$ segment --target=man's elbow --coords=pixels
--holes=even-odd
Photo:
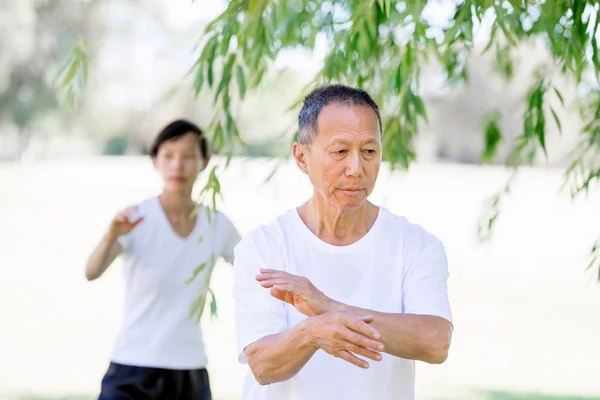
[[[251,364],[249,361],[248,364],[257,383],[262,386],[266,386],[278,382],[269,375],[265,369],[256,364]]]
[[[255,379],[260,386],[266,386],[274,382],[271,381],[267,379],[263,376],[259,374],[254,374]]]
[[[259,353],[258,349],[247,348],[245,352],[246,361],[256,381],[259,385],[264,386],[268,385],[274,382],[268,375],[263,363],[259,358]]]
[[[450,330],[443,330],[435,335],[429,345],[425,361],[431,364],[441,364],[445,362],[448,357],[451,340],[451,334]]]
[[[442,364],[447,360],[449,352],[449,344],[447,345],[439,346],[435,346],[429,353],[426,361],[431,364]]]

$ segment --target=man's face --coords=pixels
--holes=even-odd
[[[355,209],[363,205],[373,189],[377,178],[381,162],[381,138],[377,117],[374,111],[368,106],[345,105],[333,102],[322,109],[317,120],[318,130],[312,138],[310,145],[294,144],[293,152],[297,163],[301,170],[307,174],[316,192],[329,203],[339,209]]]

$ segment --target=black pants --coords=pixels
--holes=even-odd
[[[125,365],[111,362],[109,367],[102,381],[99,400],[212,400],[208,374],[206,369],[186,370],[178,370],[144,367]]]

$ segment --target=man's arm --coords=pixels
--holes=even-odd
[[[308,279],[290,274],[282,271],[268,270],[261,270],[262,274],[257,277],[263,287],[270,288],[272,296],[291,303],[300,311],[308,315],[320,315],[327,313],[339,311],[348,312],[355,315],[372,315],[373,319],[370,325],[381,334],[380,340],[383,344],[386,353],[403,358],[413,359],[435,364],[443,363],[447,358],[452,332],[452,324],[447,320],[438,316],[394,313],[383,313],[352,306],[335,301],[327,297],[312,285]]]
[[[309,318],[305,320],[286,332],[266,336],[249,345],[244,351],[248,363],[258,383],[264,385],[287,380],[296,375],[310,359],[319,348],[334,356],[341,358],[362,368],[368,368],[369,364],[355,355],[357,354],[376,361],[382,360],[379,351],[383,350],[383,344],[377,340],[379,333],[368,324],[373,321],[371,316],[359,318],[348,312],[332,312]]]
[[[234,291],[237,338],[240,362],[247,362],[258,383],[265,384],[287,380],[296,374],[310,359],[315,352],[319,349],[366,369],[369,365],[356,355],[363,356],[377,361],[381,359],[382,344],[379,340],[379,333],[369,325],[372,320],[370,316],[360,316],[346,312],[321,313],[322,315],[310,317],[294,327],[288,327],[285,305],[273,297],[256,282],[255,278],[260,268],[273,263],[268,251],[259,251],[259,248],[281,248],[276,244],[265,244],[263,236],[257,239],[261,241],[258,245],[252,236],[246,236],[235,249],[234,270]]]
[[[386,353],[399,357],[423,361],[428,363],[437,364],[443,363],[447,359],[453,327],[451,323],[445,319],[437,316],[427,315],[382,313],[371,310],[366,310],[336,302],[332,305],[333,309],[347,311],[361,315],[373,315],[373,320],[371,324],[381,335],[381,341],[384,345]]]
[[[296,375],[315,353],[317,349],[311,342],[309,335],[308,336],[299,325],[290,330],[282,333],[266,336],[249,345],[244,351],[247,362],[255,378],[260,385],[265,385],[286,380]]]
[[[445,252],[440,242],[436,242],[420,254],[408,268],[403,289],[404,313],[383,313],[372,310],[363,309],[342,303],[329,298],[317,289],[307,278],[290,274],[282,271],[263,269],[256,278],[264,288],[269,288],[271,296],[293,305],[300,312],[309,316],[335,311],[348,311],[357,315],[373,315],[371,324],[381,335],[381,340],[385,347],[385,352],[398,357],[419,360],[430,363],[442,363],[447,359],[453,329],[449,310],[446,281],[448,276]]]

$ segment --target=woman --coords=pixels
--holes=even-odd
[[[151,150],[151,157],[164,182],[162,193],[118,213],[111,222],[105,235],[89,257],[85,273],[88,280],[99,279],[119,254],[123,253],[126,284],[125,309],[123,323],[111,356],[111,363],[102,381],[100,400],[139,399],[212,399],[206,368],[207,358],[204,349],[200,325],[188,318],[190,307],[199,296],[207,291],[207,285],[212,267],[203,268],[190,283],[186,283],[199,265],[212,263],[216,257],[223,256],[230,264],[233,259],[233,249],[240,238],[235,228],[225,215],[218,212],[209,217],[207,210],[201,210],[190,218],[196,205],[192,199],[192,189],[199,173],[206,168],[209,161],[207,141],[198,127],[186,121],[180,120],[171,123],[157,136]]]

